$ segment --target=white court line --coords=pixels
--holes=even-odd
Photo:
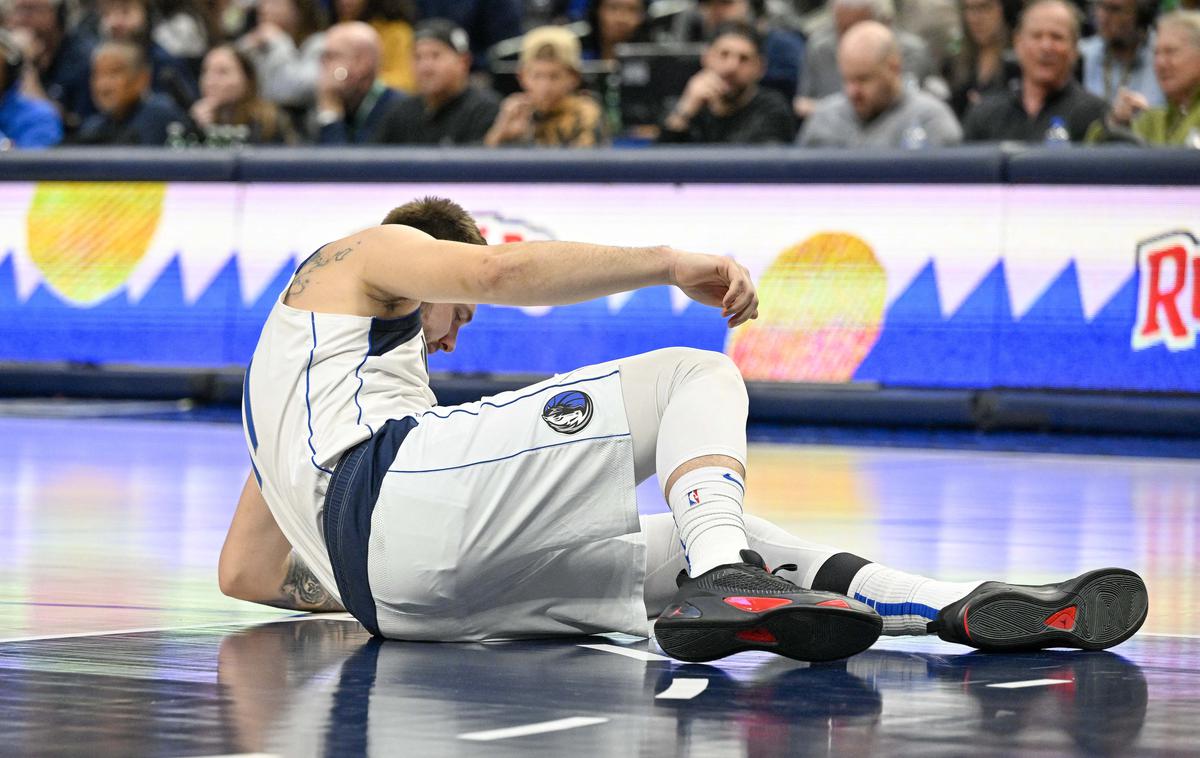
[[[218,622],[194,625],[107,630],[50,635],[41,635],[13,638],[0,638],[0,644],[31,641],[64,639],[174,631],[181,631],[236,626],[253,626],[262,624],[294,622],[312,619],[340,621],[355,619],[349,613],[339,614],[304,614],[271,619]]]
[[[1012,689],[1053,685],[1067,683],[1071,683],[1075,680],[1063,679],[1039,679],[1023,681],[987,684],[986,687]]]
[[[571,717],[562,719],[507,728],[459,734],[458,739],[476,741],[491,741],[564,730],[605,723],[610,719],[601,717]]]
[[[1200,639],[1200,635],[1196,634],[1157,633],[1138,633],[1134,639],[1138,637],[1161,637],[1168,638],[1191,639]]]
[[[668,657],[644,651],[606,644],[581,644],[579,647],[620,655],[639,660],[646,661],[671,661],[672,659]]]
[[[241,754],[228,754],[193,757],[188,758],[282,758],[278,754],[256,753],[245,753]]]
[[[667,689],[656,695],[656,699],[662,699],[685,700],[694,698],[705,690],[709,683],[708,679],[700,678],[675,678]]]

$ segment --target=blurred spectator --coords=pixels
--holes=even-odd
[[[795,123],[785,98],[776,91],[758,87],[765,69],[762,37],[754,27],[741,22],[731,22],[718,27],[702,58],[702,69],[690,79],[677,105],[664,122],[659,142],[680,142],[750,144],[790,142],[794,139]]]
[[[475,68],[485,68],[488,61],[487,52],[493,45],[503,40],[517,37],[522,34],[522,0],[417,0],[420,19],[435,18],[444,18],[452,21],[468,33]]]
[[[390,116],[382,128],[382,141],[387,143],[457,145],[480,144],[498,115],[499,99],[494,92],[470,85],[471,59],[468,36],[465,31],[445,19],[430,19],[419,24],[416,30],[415,61],[418,96],[404,101]]]
[[[1163,104],[1163,94],[1154,76],[1153,61],[1154,40],[1151,31],[1157,7],[1157,0],[1093,0],[1092,9],[1097,34],[1082,40],[1079,45],[1083,72],[1082,79],[1085,89],[1112,104],[1122,89],[1140,94],[1150,105],[1156,107]]]
[[[959,51],[950,64],[951,107],[961,120],[969,107],[979,102],[985,95],[1006,92],[1011,82],[1020,79],[1020,67],[1011,48],[1011,35],[1021,8],[1021,0],[959,0],[964,32]]]
[[[379,36],[371,26],[360,20],[335,24],[326,33],[317,88],[317,99],[313,120],[318,144],[375,144],[381,142],[381,128],[387,118],[408,96],[383,84],[379,78],[380,44]]]
[[[415,85],[413,61],[414,50],[413,27],[416,17],[416,9],[413,0],[333,0],[336,20],[340,22],[351,21],[362,21],[368,23],[378,33],[380,41],[380,63],[379,78],[386,86],[406,92],[415,92]]]
[[[915,148],[958,144],[962,139],[962,131],[952,111],[944,102],[927,93],[907,88],[903,82],[900,48],[893,31],[876,21],[863,21],[844,34],[839,44],[838,58],[844,92],[821,99],[803,126],[798,142],[804,147],[898,147]]]
[[[257,26],[237,41],[237,48],[248,55],[255,65],[260,89],[263,97],[283,107],[300,110],[310,105],[314,99],[324,35],[321,31],[325,25],[322,11],[316,0],[258,0]]]
[[[1018,86],[1006,93],[988,96],[968,111],[964,126],[966,141],[1014,140],[1028,142],[1057,141],[1066,136],[1074,143],[1082,140],[1090,125],[1105,114],[1108,106],[1102,99],[1084,90],[1072,76],[1078,57],[1080,14],[1074,6],[1062,0],[1035,0],[1022,11],[1013,43],[1023,76]],[[1057,133],[1065,128],[1065,136]]]
[[[81,34],[70,33],[67,28],[65,0],[10,0],[5,16],[6,27],[11,31],[26,60],[32,62],[39,76],[26,87],[26,94],[32,97],[44,96],[55,103],[60,110],[67,133],[73,133],[85,118],[96,112],[91,99],[89,75],[92,40]],[[39,85],[42,92],[34,90]]]
[[[151,68],[151,89],[170,98],[183,109],[188,108],[199,96],[198,86],[189,68],[151,39],[150,0],[98,0],[96,7],[99,14],[99,30],[102,38],[130,42],[140,45],[145,49]]]
[[[606,141],[602,111],[595,99],[579,90],[580,83],[581,49],[578,38],[564,27],[544,26],[532,30],[525,35],[519,55],[518,80],[522,90],[507,97],[501,103],[497,118],[485,136],[484,143],[489,146],[508,145],[531,145],[561,147],[593,147]]]
[[[811,112],[816,100],[841,91],[841,81],[837,63],[838,41],[858,21],[874,20],[892,27],[895,13],[892,0],[831,0],[832,26],[813,33],[807,45],[801,76],[799,95],[794,104],[796,116],[803,119]],[[903,71],[907,79],[917,86],[938,86],[933,83],[938,81],[925,41],[908,32],[895,31],[901,49]]]
[[[201,97],[191,108],[190,116],[208,144],[293,144],[297,142],[297,136],[288,119],[275,105],[259,97],[253,65],[246,56],[229,45],[221,45],[208,52],[203,61],[200,81]]]
[[[619,44],[647,42],[651,41],[646,21],[646,0],[590,0],[587,10],[587,20],[591,29],[581,40],[583,59],[588,60],[615,60],[614,47]]]
[[[893,29],[911,33],[925,42],[930,61],[932,71],[939,72],[944,71],[953,51],[957,49],[963,36],[958,0],[899,0],[896,4],[896,12]]]
[[[151,34],[152,40],[169,54],[190,64],[201,61],[208,49],[222,41],[223,36],[212,11],[212,5],[204,0],[157,0],[157,11]]]
[[[22,92],[22,83],[26,78],[24,55],[9,32],[0,31],[0,150],[49,147],[59,143],[63,136],[61,118],[52,104],[45,100],[32,98]]]
[[[99,113],[86,120],[80,129],[77,141],[83,144],[112,145],[165,145],[171,124],[185,124],[188,118],[169,98],[153,93],[150,86],[151,68],[143,46],[130,41],[110,40],[99,44],[93,54],[91,69],[92,96]]]
[[[1150,109],[1145,99],[1137,97],[1118,98],[1107,120],[1108,130],[1128,129],[1136,139],[1146,144],[1159,146],[1172,145],[1200,148],[1200,11],[1174,11],[1163,16],[1158,20],[1154,56],[1154,65],[1157,81],[1165,95],[1166,105]],[[1104,138],[1098,124],[1088,135],[1091,142]]]
[[[760,85],[779,92],[789,99],[796,95],[800,79],[800,66],[805,57],[805,43],[802,37],[789,31],[769,26],[763,11],[765,3],[760,0],[699,0],[697,7],[692,13],[680,13],[670,35],[679,41],[702,42],[708,40],[720,25],[731,22],[742,22],[755,26],[763,40],[762,50],[766,66]]]

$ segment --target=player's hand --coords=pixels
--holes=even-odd
[[[755,287],[748,270],[731,258],[682,252],[677,255],[671,270],[671,281],[693,300],[706,305],[722,308],[722,316],[728,319],[728,327],[733,328],[758,317],[758,299]]]

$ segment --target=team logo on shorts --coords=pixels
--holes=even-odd
[[[542,415],[543,420],[555,431],[565,434],[574,434],[586,427],[592,418],[593,410],[592,401],[588,395],[580,391],[568,391],[557,394],[548,401],[544,407]]]

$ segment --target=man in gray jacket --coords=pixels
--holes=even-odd
[[[798,140],[801,146],[826,147],[904,147],[913,148],[958,144],[962,139],[962,131],[949,106],[927,93],[906,87],[903,79],[901,49],[893,32],[883,24],[873,21],[861,21],[845,33],[838,47],[838,64],[843,82],[842,92],[821,99],[805,123]]]

